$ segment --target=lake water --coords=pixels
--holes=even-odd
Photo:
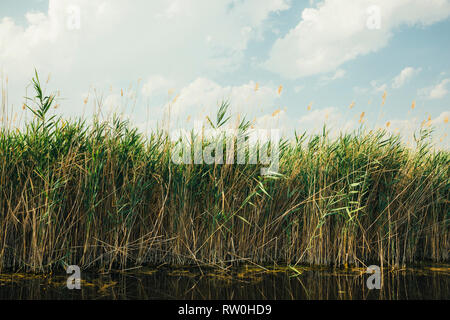
[[[450,299],[450,269],[448,265],[432,266],[391,272],[384,270],[382,278],[382,289],[368,290],[366,283],[369,276],[363,269],[332,270],[325,268],[291,267],[263,268],[247,266],[230,270],[192,269],[170,269],[162,268],[133,270],[127,272],[103,274],[82,273],[81,290],[68,290],[66,284],[67,275],[63,274],[54,275],[0,274],[0,300],[17,299],[54,299],[58,300],[89,299],[151,299],[208,300],[212,299],[235,300],[271,300],[330,299],[334,300],[371,299],[405,300],[410,299]]]

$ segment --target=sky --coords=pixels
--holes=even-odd
[[[0,75],[11,119],[23,122],[31,116],[22,110],[25,96],[32,95],[30,81],[36,68],[48,93],[58,94],[57,109],[51,111],[69,117],[90,116],[99,110],[105,118],[116,112],[123,114],[142,130],[152,129],[164,122],[170,123],[170,128],[189,128],[215,114],[221,101],[229,100],[234,122],[246,116],[257,128],[276,128],[288,132],[319,132],[325,123],[333,134],[357,129],[362,125],[371,129],[383,128],[394,133],[401,133],[407,143],[412,143],[412,134],[422,126],[435,128],[435,142],[438,147],[449,149],[448,118],[450,114],[450,40],[450,0],[304,0],[134,0],[130,1],[108,0],[1,0],[0,5]]]

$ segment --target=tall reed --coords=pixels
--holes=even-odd
[[[261,165],[249,164],[175,165],[170,158],[176,144],[164,131],[157,131],[145,136],[117,117],[108,122],[94,121],[91,125],[81,120],[69,122],[47,115],[54,101],[54,96],[44,96],[37,74],[33,82],[37,96],[28,105],[36,118],[19,131],[4,127],[0,130],[0,270],[44,272],[72,264],[96,269],[128,268],[149,264],[185,264],[222,266],[241,263],[267,263],[365,266],[374,262],[386,266],[397,266],[424,261],[449,261],[449,152],[433,150],[426,140],[428,132],[422,131],[417,140],[417,149],[410,149],[404,146],[397,137],[384,132],[365,132],[361,130],[331,140],[325,129],[323,134],[311,136],[296,136],[294,141],[280,140],[280,175],[260,176]],[[213,126],[221,126],[227,121],[224,103]],[[244,131],[249,131],[249,123],[243,121],[239,127]]]

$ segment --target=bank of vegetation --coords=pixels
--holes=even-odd
[[[36,96],[27,104],[35,118],[20,130],[3,128],[0,132],[0,270],[45,272],[69,265],[98,269],[127,269],[145,265],[194,265],[225,266],[242,263],[295,265],[306,264],[339,266],[350,265],[362,266],[375,263],[387,266],[400,266],[425,261],[449,261],[449,151],[432,149],[425,130],[417,134],[417,148],[408,148],[396,137],[382,131],[367,132],[360,130],[331,139],[325,131],[319,135],[295,135],[295,139],[279,141],[279,174],[262,176],[260,164],[174,164],[170,157],[176,145],[162,129],[145,136],[119,118],[109,121],[66,121],[48,115],[54,103],[54,96],[44,96],[37,75],[34,80]],[[226,103],[210,125],[219,126],[226,122]],[[250,131],[250,124],[243,121],[239,127],[245,132]],[[212,141],[202,140],[205,145]]]

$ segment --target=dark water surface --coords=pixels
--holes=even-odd
[[[211,299],[238,300],[265,300],[334,299],[332,300],[371,299],[407,300],[412,299],[450,299],[450,267],[446,266],[412,268],[399,271],[384,271],[381,290],[368,290],[366,283],[369,276],[361,269],[332,270],[321,268],[296,267],[295,269],[288,267],[282,267],[264,269],[253,267],[243,267],[229,271],[198,269],[153,269],[135,270],[123,273],[96,274],[92,273],[82,273],[82,290],[68,290],[66,284],[67,275],[0,274],[0,300],[19,299],[54,299],[58,300],[89,299],[173,299],[188,300],[192,299],[207,300]]]

